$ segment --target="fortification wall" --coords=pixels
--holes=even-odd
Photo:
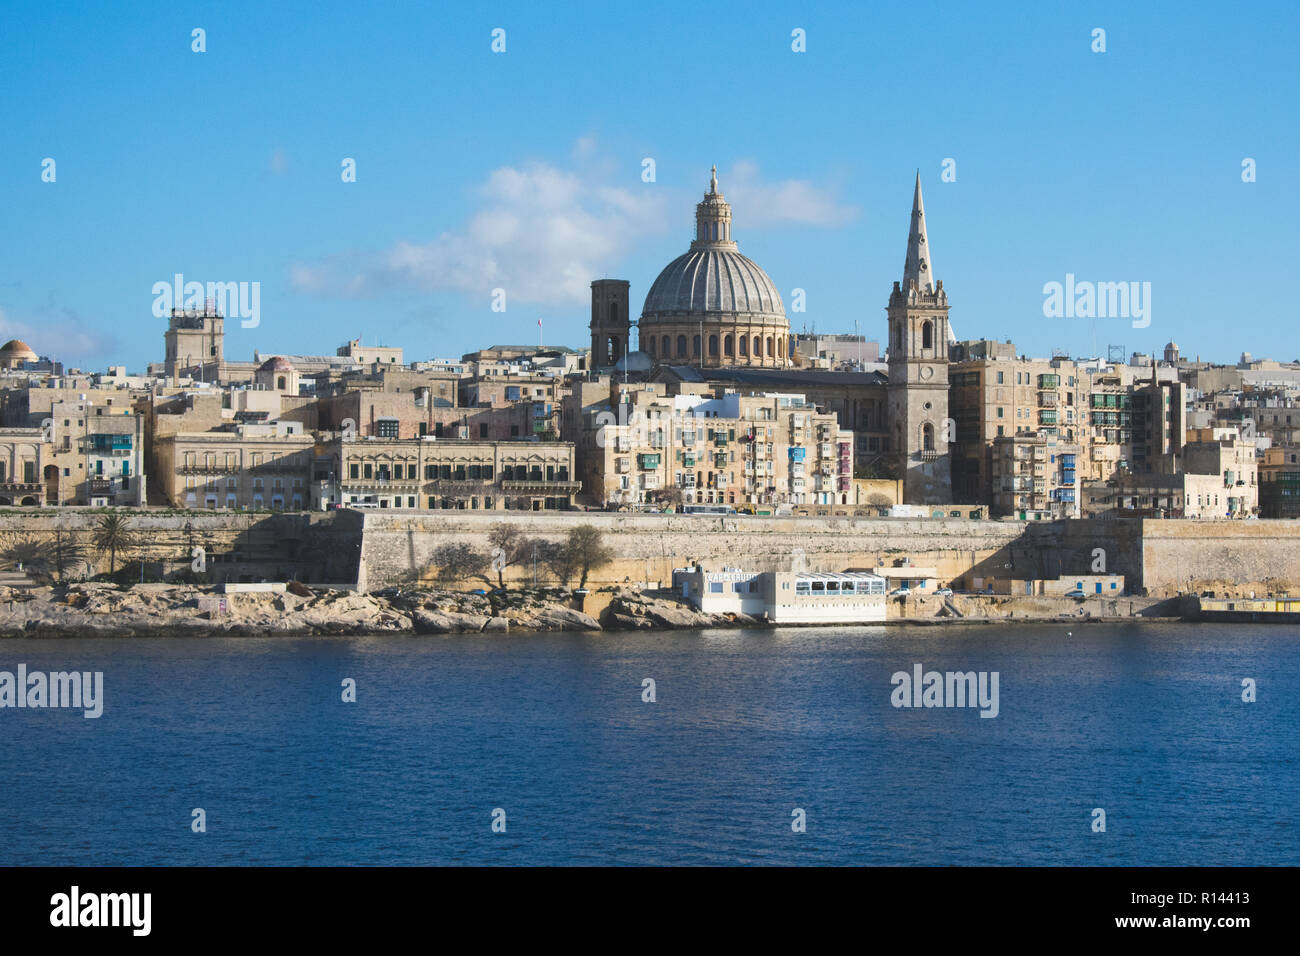
[[[1191,592],[1211,591],[1241,595],[1289,592],[1300,593],[1300,522],[1280,520],[1219,521],[1189,520],[1143,520],[1141,531],[1142,580],[1149,593],[1167,595],[1180,591]]]
[[[434,550],[447,541],[464,541],[487,553],[487,531],[494,522],[510,521],[531,537],[559,541],[577,524],[589,523],[603,530],[605,542],[616,551],[616,560],[592,575],[589,584],[602,585],[630,582],[670,582],[672,569],[698,559],[707,566],[741,566],[752,570],[870,568],[907,556],[916,564],[935,567],[941,580],[950,580],[1003,552],[1023,534],[1023,523],[956,519],[932,519],[720,517],[659,515],[508,513],[481,514],[458,512],[410,515],[366,513],[360,586],[370,590],[428,575]],[[506,580],[532,581],[533,565],[528,561],[506,570]],[[537,571],[539,584],[553,580],[540,563]]]
[[[171,568],[190,565],[194,547],[203,547],[208,580],[219,580],[234,567],[255,568],[260,575],[281,579],[290,576],[314,582],[349,584],[356,580],[361,550],[361,516],[351,512],[262,514],[206,512],[137,511],[126,509],[119,512],[125,519],[133,545],[116,556],[117,567],[138,560]],[[30,566],[35,560],[47,574],[62,560],[66,577],[78,578],[109,571],[111,555],[95,546],[95,531],[105,512],[97,510],[0,511],[0,564],[11,571],[20,560]]]

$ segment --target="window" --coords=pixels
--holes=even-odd
[[[399,438],[399,423],[397,419],[393,419],[385,418],[377,421],[377,435],[381,438],[386,438],[395,439]]]
[[[922,349],[933,349],[933,323],[928,320],[922,323]]]

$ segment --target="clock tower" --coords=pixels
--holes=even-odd
[[[955,437],[948,411],[948,389],[949,305],[942,281],[935,279],[918,171],[916,181],[903,280],[894,284],[888,303],[888,408],[891,425],[891,448],[903,486],[905,504],[946,504],[952,502],[949,441]]]

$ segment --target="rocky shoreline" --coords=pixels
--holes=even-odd
[[[486,633],[763,626],[765,622],[741,615],[705,615],[675,601],[623,589],[614,592],[598,618],[575,608],[575,596],[557,589],[544,591],[516,590],[486,595],[418,588],[387,590],[372,594],[292,584],[286,592],[220,594],[210,588],[182,585],[136,585],[125,589],[114,584],[84,583],[58,587],[0,588],[0,637],[163,636],[191,635],[236,636],[310,636],[394,634],[431,635]]]

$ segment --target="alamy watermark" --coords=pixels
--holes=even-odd
[[[104,695],[103,690],[104,672],[59,671],[55,672],[28,671],[26,664],[18,664],[15,672],[0,671],[0,708],[54,708],[83,709],[85,719],[97,719],[103,714]]]
[[[1074,273],[1066,273],[1065,282],[1050,281],[1044,284],[1042,291],[1044,296],[1043,313],[1046,318],[1130,318],[1133,328],[1147,328],[1151,322],[1151,282],[1108,282],[1076,281]]]
[[[56,893],[51,898],[50,925],[57,928],[95,927],[100,928],[129,928],[136,937],[148,936],[151,931],[151,893],[106,893],[83,892],[78,885],[72,885],[68,893]]]
[[[890,700],[894,708],[944,707],[948,708],[979,707],[981,718],[995,718],[999,712],[999,672],[951,672],[925,671],[922,664],[916,662],[911,673],[900,671],[893,674],[891,680],[894,687]]]
[[[176,273],[171,282],[160,281],[153,284],[152,293],[155,297],[151,313],[158,318],[167,317],[173,309],[197,310],[215,307],[219,315],[241,318],[241,328],[257,328],[260,323],[260,281],[222,282],[186,282],[182,273]]]

